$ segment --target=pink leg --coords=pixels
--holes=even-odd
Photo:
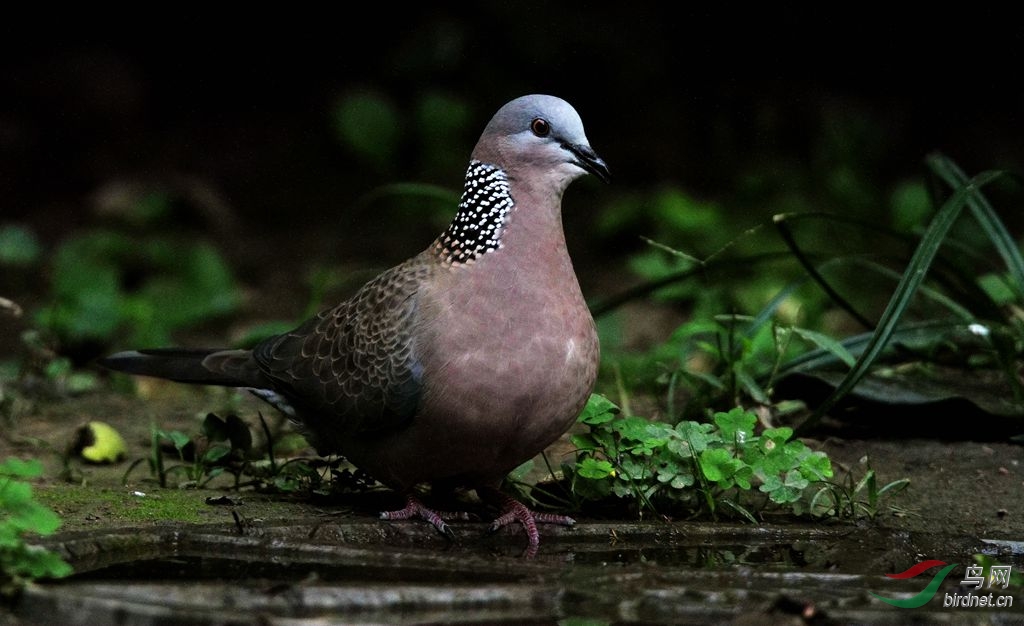
[[[429,522],[442,534],[451,539],[455,539],[455,534],[442,517],[465,519],[465,514],[443,515],[427,507],[413,495],[408,495],[406,499],[406,506],[402,509],[394,511],[387,511],[380,513],[380,520],[402,520],[419,517]]]
[[[574,519],[567,516],[533,511],[517,500],[493,488],[487,488],[482,490],[481,496],[500,504],[502,513],[492,522],[491,531],[495,531],[502,527],[514,522],[519,522],[526,529],[530,551],[535,553],[540,541],[540,536],[536,523],[550,523],[571,526],[576,523]]]

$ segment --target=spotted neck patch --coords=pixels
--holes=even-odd
[[[466,174],[465,185],[456,215],[448,227],[434,243],[433,249],[442,261],[449,264],[462,264],[471,262],[483,255],[501,248],[501,237],[509,215],[513,207],[507,175],[500,167],[474,160],[470,164]]]

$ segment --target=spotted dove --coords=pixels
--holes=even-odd
[[[382,513],[382,519],[425,518],[444,534],[452,534],[439,514],[423,505],[412,490],[421,483],[462,484],[502,509],[492,529],[517,521],[524,526],[532,550],[540,543],[536,522],[572,524],[572,518],[535,512],[496,489],[506,474],[550,445],[571,426],[594,387],[599,358],[598,338],[566,248],[561,218],[561,199],[568,185],[587,171],[606,181],[610,171],[589,145],[578,113],[563,99],[531,94],[508,102],[491,119],[473,151],[457,213],[449,226],[426,250],[371,280],[352,297],[285,334],[269,338],[250,350],[159,349],[121,352],[100,361],[110,369],[182,382],[247,388],[294,419],[320,454],[339,454],[407,497],[405,509]]]

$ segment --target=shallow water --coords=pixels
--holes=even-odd
[[[976,544],[940,536],[915,536],[855,526],[813,527],[674,523],[584,524],[573,529],[548,531],[536,558],[521,558],[523,537],[511,533],[483,536],[483,523],[458,526],[460,541],[451,545],[419,524],[360,521],[339,524],[318,522],[239,529],[185,527],[64,536],[56,542],[79,572],[68,580],[31,587],[18,607],[20,617],[67,623],[200,624],[253,623],[557,623],[570,618],[586,618],[598,623],[704,623],[781,618],[799,623],[905,623],[909,614],[872,597],[871,591],[894,599],[918,594],[931,575],[903,581],[884,577],[922,560],[920,554],[954,554],[958,564],[931,602],[914,612],[913,619],[944,624],[982,619],[987,623],[1020,623],[1024,617],[1018,601],[1010,610],[943,608],[941,595],[961,592],[959,582],[974,553],[987,551],[1019,571],[1024,562],[1015,544]],[[1002,593],[1020,594],[1017,586]]]

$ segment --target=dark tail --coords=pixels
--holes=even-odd
[[[126,373],[161,378],[183,383],[241,387],[260,386],[250,352],[245,350],[195,349],[162,348],[120,352],[97,361],[104,367]]]

